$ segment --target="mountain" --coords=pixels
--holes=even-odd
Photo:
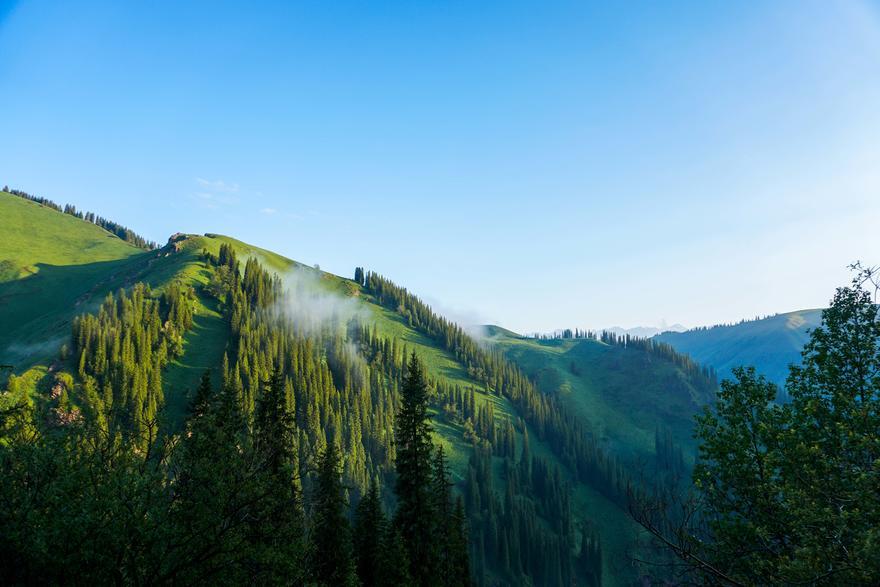
[[[789,364],[799,364],[801,351],[808,338],[808,331],[817,327],[821,324],[821,309],[811,309],[781,314],[736,324],[694,329],[683,332],[665,332],[654,337],[658,341],[667,343],[680,352],[688,355],[699,363],[713,367],[721,378],[730,378],[733,367],[742,366],[754,366],[759,373],[781,386],[785,383]]]
[[[535,340],[493,326],[479,342],[389,279],[357,268],[355,280],[333,275],[226,236],[177,234],[155,250],[142,238],[127,242],[74,210],[0,192],[0,363],[12,365],[15,377],[0,383],[26,389],[37,405],[53,405],[61,415],[95,411],[94,402],[119,402],[120,391],[95,399],[90,380],[123,387],[127,405],[159,414],[167,434],[181,430],[203,372],[239,384],[243,409],[251,414],[274,365],[281,365],[291,403],[296,405],[303,487],[309,491],[313,458],[331,437],[341,435],[346,454],[343,468],[353,505],[374,479],[382,484],[388,506],[393,478],[392,424],[404,358],[413,351],[422,359],[431,383],[435,443],[444,446],[457,491],[465,497],[475,572],[481,584],[532,582],[538,584],[579,583],[628,584],[634,580],[628,558],[635,529],[626,514],[627,484],[638,476],[636,462],[647,462],[651,471],[680,467],[691,459],[690,416],[712,395],[713,376],[663,344],[606,333],[601,338]],[[165,324],[152,333],[146,317],[161,312]],[[125,356],[129,344],[145,354],[139,362]],[[138,337],[152,337],[161,344],[144,351]],[[120,405],[110,413],[118,415],[130,408]]]

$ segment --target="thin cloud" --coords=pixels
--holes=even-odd
[[[276,214],[277,210],[273,208],[264,208],[260,209],[261,214],[271,215]]]
[[[222,207],[236,204],[240,201],[236,194],[240,188],[237,183],[231,183],[220,180],[209,180],[200,177],[196,177],[194,182],[198,185],[198,189],[190,194],[190,198],[195,200],[201,207],[211,210],[216,210]]]
[[[195,179],[197,183],[208,191],[226,193],[234,193],[239,191],[239,185],[236,183],[228,183],[220,179],[214,180],[208,180],[197,176]]]

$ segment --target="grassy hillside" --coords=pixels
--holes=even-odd
[[[107,292],[124,285],[145,268],[152,254],[127,243],[96,225],[4,192],[0,192],[0,356],[3,362],[26,367],[47,359],[54,354],[69,330],[70,321],[74,315],[94,308]]]
[[[748,321],[733,325],[725,325],[679,332],[669,332],[658,335],[656,339],[668,343],[680,352],[687,354],[697,361],[715,368],[720,378],[730,378],[733,367],[742,366],[755,366],[758,372],[780,385],[784,384],[790,363],[799,364],[802,347],[808,339],[808,330],[819,326],[821,319],[821,309],[813,309],[781,314],[758,320]]]
[[[557,394],[592,426],[610,452],[626,460],[653,458],[655,433],[659,427],[671,432],[676,442],[684,446],[692,446],[692,417],[708,399],[705,390],[680,368],[664,357],[635,348],[628,348],[591,339],[538,339],[526,337],[495,327],[489,327],[489,340],[533,378],[544,392]]]
[[[193,326],[183,339],[183,352],[166,369],[162,376],[168,425],[175,429],[181,422],[192,391],[205,370],[217,371],[229,347],[230,324],[208,289],[213,273],[202,257],[203,250],[217,255],[222,245],[230,245],[241,260],[252,257],[280,277],[296,294],[286,303],[303,304],[297,311],[313,314],[329,311],[348,314],[371,326],[383,337],[393,338],[421,356],[432,379],[474,390],[476,407],[492,405],[496,423],[515,422],[517,451],[523,447],[522,429],[529,431],[531,452],[559,469],[565,480],[573,484],[572,503],[573,516],[598,533],[603,543],[605,585],[628,583],[627,552],[634,530],[623,509],[595,487],[577,481],[566,464],[525,420],[525,416],[505,395],[487,391],[484,384],[473,379],[461,361],[439,342],[413,326],[407,317],[381,303],[359,284],[222,235],[174,235],[164,247],[151,252],[136,248],[91,223],[14,196],[0,193],[0,247],[3,271],[0,289],[0,362],[14,364],[16,374],[29,373],[35,391],[45,390],[53,370],[66,368],[58,351],[69,338],[72,319],[79,314],[93,312],[108,293],[143,281],[156,292],[176,281],[194,288]],[[653,458],[655,430],[669,430],[679,444],[689,443],[690,416],[705,398],[680,369],[662,358],[640,350],[589,340],[533,340],[495,327],[490,340],[526,373],[543,393],[558,396],[584,423],[610,454],[622,462]],[[446,448],[455,481],[463,481],[472,449],[462,422],[438,416],[435,421],[435,441]],[[492,470],[497,490],[504,488],[501,459],[495,458]]]

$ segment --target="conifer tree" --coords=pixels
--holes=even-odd
[[[199,418],[203,416],[207,413],[211,403],[213,394],[211,384],[210,371],[205,371],[200,379],[200,383],[193,398],[190,403],[189,408],[190,418]]]
[[[401,405],[396,420],[395,436],[397,453],[396,463],[397,475],[395,489],[398,499],[398,506],[394,521],[409,555],[410,575],[415,585],[430,585],[435,579],[437,572],[432,542],[435,514],[431,493],[431,459],[432,453],[431,430],[427,409],[428,389],[421,363],[413,351],[408,363],[401,392]]]
[[[258,582],[280,583],[301,582],[304,566],[302,502],[295,481],[297,466],[294,442],[295,432],[293,415],[288,411],[284,395],[283,376],[277,367],[271,377],[263,386],[263,391],[257,403],[255,433],[255,448],[266,473],[264,479],[266,499],[261,502],[251,527],[255,543],[266,546],[255,553],[254,565]]]
[[[452,484],[444,450],[440,445],[435,454],[432,483],[432,491],[434,499],[435,521],[433,546],[436,559],[437,578],[440,585],[454,587],[469,585],[470,581],[466,537],[463,527],[464,520],[463,503],[453,503]]]
[[[340,478],[340,458],[335,442],[330,441],[319,459],[317,486],[315,490],[310,537],[309,568],[310,580],[319,585],[330,587],[342,587],[358,585],[352,552],[351,531],[345,512],[344,490]]]
[[[250,575],[247,565],[249,550],[248,521],[254,512],[247,506],[260,498],[262,487],[255,481],[251,459],[253,454],[235,422],[224,417],[222,392],[216,397],[212,392],[209,372],[205,371],[186,425],[187,430],[172,465],[175,498],[164,528],[169,537],[168,542],[178,546],[162,556],[162,576],[176,582],[196,584],[214,578],[222,571],[224,580],[230,582],[246,582]]]
[[[366,495],[361,499],[356,511],[354,533],[354,548],[356,559],[358,577],[364,587],[372,587],[384,584],[381,564],[383,543],[388,524],[382,508],[377,482],[373,481]]]
[[[388,524],[383,537],[380,553],[379,569],[382,580],[379,584],[405,587],[415,584],[410,574],[409,553],[401,534],[394,524]]]

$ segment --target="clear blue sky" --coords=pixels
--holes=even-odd
[[[0,2],[0,183],[93,210],[163,242],[173,231],[224,233],[346,276],[359,264],[388,275],[461,321],[492,321],[523,332],[571,326],[655,325],[663,321],[697,325],[822,305],[848,277],[844,265],[857,259],[880,263],[880,4],[860,1],[629,3],[617,11],[608,2],[354,2],[348,3]]]

